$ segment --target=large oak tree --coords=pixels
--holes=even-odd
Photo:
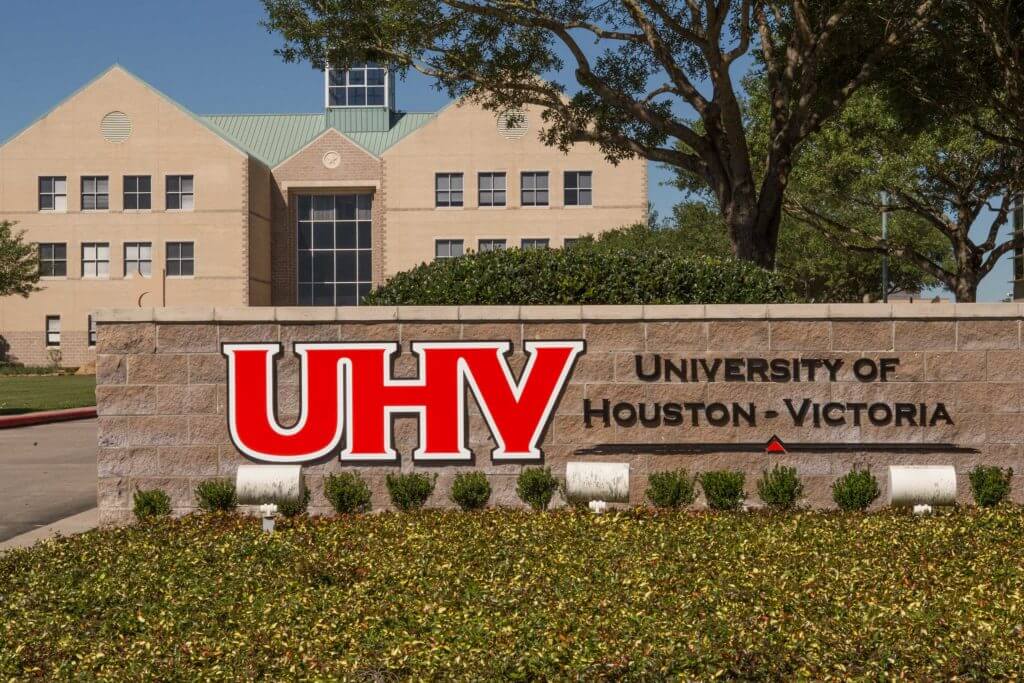
[[[681,169],[701,179],[711,191],[722,214],[735,255],[767,267],[774,266],[783,199],[796,150],[802,142],[841,110],[850,96],[889,64],[930,18],[935,0],[265,0],[268,28],[284,38],[279,53],[286,60],[308,59],[316,68],[374,60],[425,73],[452,96],[465,96],[492,110],[505,111],[531,104],[544,108],[543,140],[564,149],[577,142],[596,143],[612,162],[634,154]],[[748,69],[763,69],[770,89],[771,123],[770,147],[759,168],[752,156],[742,113],[740,79]],[[560,79],[575,79],[572,88]]]

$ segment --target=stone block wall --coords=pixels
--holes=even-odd
[[[648,473],[666,469],[741,469],[747,473],[748,503],[758,505],[755,483],[763,469],[776,462],[795,466],[804,481],[808,504],[829,507],[831,482],[855,466],[872,468],[887,495],[887,464],[953,464],[958,470],[960,500],[970,501],[967,471],[980,462],[1024,471],[1024,356],[1021,344],[1022,309],[1017,304],[860,304],[856,305],[455,307],[163,309],[110,310],[98,313],[99,506],[104,523],[129,522],[133,491],[160,487],[168,492],[177,513],[194,509],[193,487],[204,478],[229,477],[246,461],[229,440],[225,410],[226,363],[219,344],[234,341],[282,342],[285,356],[278,362],[278,409],[282,424],[291,424],[298,412],[298,363],[291,350],[295,341],[397,340],[404,348],[393,369],[395,377],[413,377],[415,364],[408,351],[411,340],[511,340],[515,352],[510,362],[516,374],[524,367],[523,340],[580,339],[587,341],[543,438],[544,461],[561,479],[568,461],[583,460],[630,463],[630,503],[643,504]],[[334,455],[305,468],[313,513],[330,512],[321,487],[326,474],[354,468],[371,484],[374,508],[390,507],[384,481],[388,472],[420,470],[439,475],[430,506],[448,506],[451,481],[458,472],[475,468],[486,472],[494,489],[492,505],[516,506],[515,478],[524,465],[492,463],[489,453],[495,445],[474,401],[470,400],[470,446],[476,455],[473,464],[435,465],[412,461],[410,454],[418,441],[416,417],[397,417],[393,432],[400,458],[395,465],[343,466]],[[705,414],[695,427],[687,412],[682,425],[603,424],[598,418],[587,428],[583,414],[585,401],[652,405],[756,405],[757,424],[710,425]],[[848,411],[843,425],[797,426],[786,412],[785,402],[925,405],[930,416],[940,403],[950,416],[928,427],[873,423],[865,417],[855,426]],[[776,382],[724,377],[725,361],[758,359],[834,363],[834,378],[819,365],[815,381]],[[639,380],[637,362],[650,369],[655,359],[723,361],[715,381]],[[817,443],[820,448],[773,455],[741,445],[764,443],[775,434],[786,444]],[[858,380],[852,367],[861,358],[869,369],[890,358],[897,362],[884,382]],[[646,444],[634,453],[593,454],[595,445]],[[704,453],[684,453],[671,445],[705,444]],[[1022,477],[1015,477],[1012,498],[1023,502]],[[878,443],[893,444],[892,451],[879,450]]]

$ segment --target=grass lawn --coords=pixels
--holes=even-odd
[[[0,415],[11,415],[38,411],[89,406],[95,405],[95,375],[0,375]]]
[[[871,515],[802,512],[790,515],[629,512],[598,516],[567,511],[538,514],[516,511],[395,513],[279,521],[279,532],[263,535],[257,519],[217,514],[93,532],[0,556],[0,678],[60,680],[531,680],[886,679],[930,680],[1016,678],[1024,669],[1024,510],[1004,507],[993,511],[963,510],[928,518],[888,512]]]

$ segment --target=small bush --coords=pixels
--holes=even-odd
[[[231,511],[237,506],[237,501],[234,483],[229,480],[213,479],[201,482],[195,489],[195,495],[198,501],[200,509],[208,512],[213,511]]]
[[[476,510],[485,507],[491,495],[492,490],[485,474],[481,472],[465,472],[457,475],[454,479],[451,492],[451,498],[463,511]]]
[[[695,500],[695,478],[690,476],[686,470],[681,470],[659,472],[649,475],[646,496],[657,508],[681,508],[689,506]]]
[[[719,470],[704,472],[699,475],[699,479],[710,509],[721,511],[734,511],[740,508],[746,496],[744,489],[745,483],[745,473],[738,471]]]
[[[371,495],[369,488],[358,474],[351,472],[346,472],[336,475],[329,475],[326,479],[324,485],[325,496],[338,514],[348,514],[367,511],[370,507]]]
[[[845,511],[862,511],[867,509],[875,499],[879,496],[880,492],[877,480],[868,469],[861,470],[855,469],[834,482],[832,486],[833,499],[840,508]]]
[[[570,249],[521,250],[511,249],[469,254],[458,258],[437,260],[394,275],[386,284],[367,295],[363,302],[371,305],[624,304],[765,303],[789,301],[794,297],[781,276],[739,259],[681,255],[679,248],[643,238],[658,233],[643,226],[629,229],[624,239],[582,239]]]
[[[134,513],[136,518],[141,521],[160,516],[165,516],[171,514],[171,505],[169,496],[165,491],[158,489],[152,489],[150,490],[137,490],[134,495]]]
[[[771,470],[766,470],[761,478],[757,483],[757,491],[762,501],[770,508],[774,510],[784,511],[793,510],[803,493],[803,485],[798,475],[795,467],[789,467],[776,464]]]
[[[304,487],[302,497],[297,500],[282,500],[277,503],[279,513],[283,516],[289,518],[296,517],[306,512],[310,498],[310,493],[309,489]]]
[[[1012,468],[1005,470],[995,466],[986,466],[978,465],[971,471],[969,476],[974,500],[979,507],[991,507],[998,504],[1008,497],[1013,473]]]
[[[554,494],[558,490],[559,486],[557,479],[553,476],[549,468],[544,467],[523,468],[517,479],[517,494],[519,498],[533,509],[539,511],[546,510]]]
[[[386,478],[386,483],[392,503],[401,511],[406,512],[421,509],[433,491],[437,475],[429,476],[418,473],[409,473],[405,474],[389,474]]]

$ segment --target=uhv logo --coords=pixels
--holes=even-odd
[[[584,341],[526,341],[524,346],[529,359],[518,381],[507,364],[510,342],[486,341],[480,342],[414,342],[411,349],[418,361],[418,379],[394,379],[391,372],[391,360],[399,345],[392,342],[340,343],[295,343],[295,351],[301,362],[301,396],[299,420],[291,427],[282,427],[275,416],[274,358],[282,352],[279,343],[224,343],[222,350],[228,361],[228,421],[232,441],[243,454],[260,461],[297,463],[315,460],[335,451],[343,440],[340,459],[348,462],[396,461],[390,431],[392,414],[416,414],[419,420],[419,445],[412,455],[415,460],[468,460],[466,404],[467,389],[473,393],[497,445],[491,456],[496,461],[540,460],[539,441],[577,357],[584,351]]]

